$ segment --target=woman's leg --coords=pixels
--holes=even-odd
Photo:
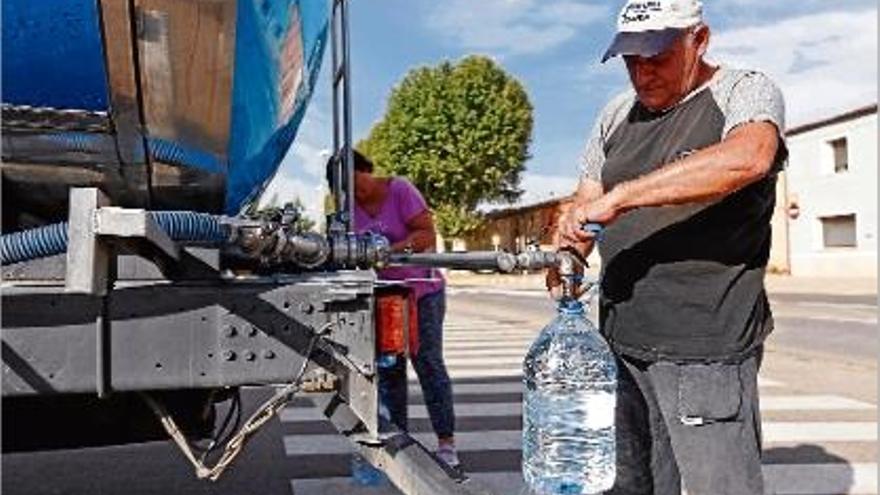
[[[408,431],[408,388],[405,358],[400,357],[392,364],[388,366],[378,366],[379,386],[380,413],[384,412],[393,423],[403,431]]]
[[[451,382],[443,358],[443,322],[445,314],[445,292],[442,290],[435,293],[426,295],[419,299],[418,304],[419,349],[417,354],[413,360],[413,364],[419,379],[433,428],[438,437],[440,445],[451,443],[454,436],[455,422]]]

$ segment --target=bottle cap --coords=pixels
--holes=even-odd
[[[559,312],[566,314],[584,314],[584,305],[580,301],[573,299],[569,298],[565,298],[560,300],[558,308]]]

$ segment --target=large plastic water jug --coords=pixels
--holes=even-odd
[[[588,318],[583,304],[571,298],[564,298],[559,304],[557,316],[546,326],[532,345],[524,361],[523,461],[522,468],[526,483],[535,495],[576,495],[600,493],[611,488],[616,477],[615,417],[617,376],[617,365],[610,348]]]

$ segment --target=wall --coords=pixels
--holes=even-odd
[[[847,277],[877,277],[877,115],[876,111],[871,114],[817,128],[789,137],[790,158],[788,168],[788,200],[800,206],[798,217],[789,219],[789,242],[791,271],[793,275]],[[825,248],[821,217],[856,214],[856,248]],[[849,166],[847,171],[835,174],[833,153],[828,141],[843,137],[848,138]]]

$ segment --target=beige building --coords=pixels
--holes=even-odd
[[[792,275],[840,277],[862,277],[877,278],[877,148],[878,142],[877,105],[873,104],[830,118],[789,129],[787,139],[790,152],[785,190],[779,201],[786,208],[787,239],[774,238],[774,243],[787,249],[788,264]]]
[[[529,205],[497,210],[488,213],[481,228],[467,237],[465,246],[470,250],[503,250],[511,252],[518,252],[524,250],[529,244],[536,244],[545,249],[550,249],[552,245],[552,235],[562,214],[568,209],[572,200],[572,196],[567,196]]]

